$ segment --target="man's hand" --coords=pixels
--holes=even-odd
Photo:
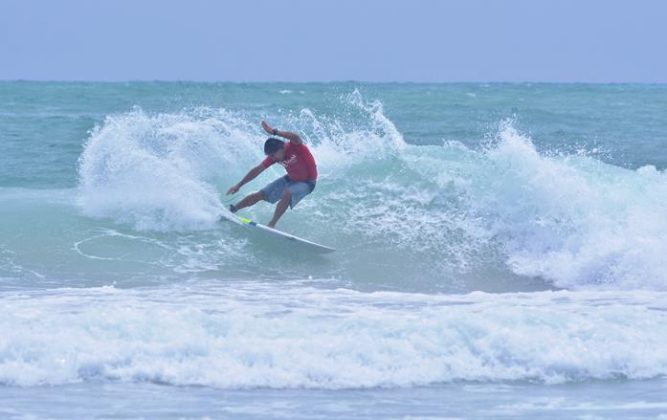
[[[262,121],[261,124],[263,129],[269,134],[273,135],[273,129],[266,121]]]
[[[240,187],[238,184],[233,186],[227,191],[227,195],[231,195],[237,193],[239,191]]]
[[[275,134],[273,129],[266,121],[262,121],[261,124],[263,129],[269,134],[280,137],[288,139],[291,143],[299,145],[304,143],[298,134],[292,132],[275,130]]]

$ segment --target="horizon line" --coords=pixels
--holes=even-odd
[[[292,81],[268,80],[207,80],[185,79],[130,79],[120,80],[98,79],[26,79],[18,78],[14,79],[6,78],[8,79],[0,78],[0,82],[4,83],[8,82],[31,83],[106,83],[110,84],[119,83],[190,83],[213,84],[339,84],[352,83],[375,84],[413,84],[417,85],[422,84],[577,84],[600,85],[628,84],[643,85],[660,85],[667,84],[667,81],[555,81],[535,80],[513,81],[496,80],[490,81],[468,80],[434,81],[387,81],[347,79],[325,80]]]

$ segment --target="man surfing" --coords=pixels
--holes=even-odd
[[[288,206],[292,208],[302,199],[314,190],[318,174],[315,160],[310,151],[298,134],[286,131],[280,131],[270,126],[263,120],[261,126],[269,134],[290,140],[286,143],[276,137],[271,137],[266,140],[264,146],[265,159],[258,165],[250,170],[239,183],[233,186],[227,191],[227,195],[234,194],[239,191],[241,187],[255,178],[274,163],[278,163],[286,169],[286,175],[272,182],[259,191],[251,194],[242,199],[238,204],[228,206],[231,212],[235,213],[239,210],[253,205],[262,200],[272,203],[278,202],[272,219],[267,225],[273,229],[278,221],[285,212]]]

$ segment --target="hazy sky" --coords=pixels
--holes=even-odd
[[[0,79],[81,80],[314,81],[347,80],[372,81],[530,81],[657,82],[667,82],[667,1],[655,0],[614,1],[590,0],[239,0],[0,0]]]

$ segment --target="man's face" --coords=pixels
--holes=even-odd
[[[274,161],[279,162],[281,162],[285,157],[285,152],[284,148],[282,148],[278,150],[270,155]]]

